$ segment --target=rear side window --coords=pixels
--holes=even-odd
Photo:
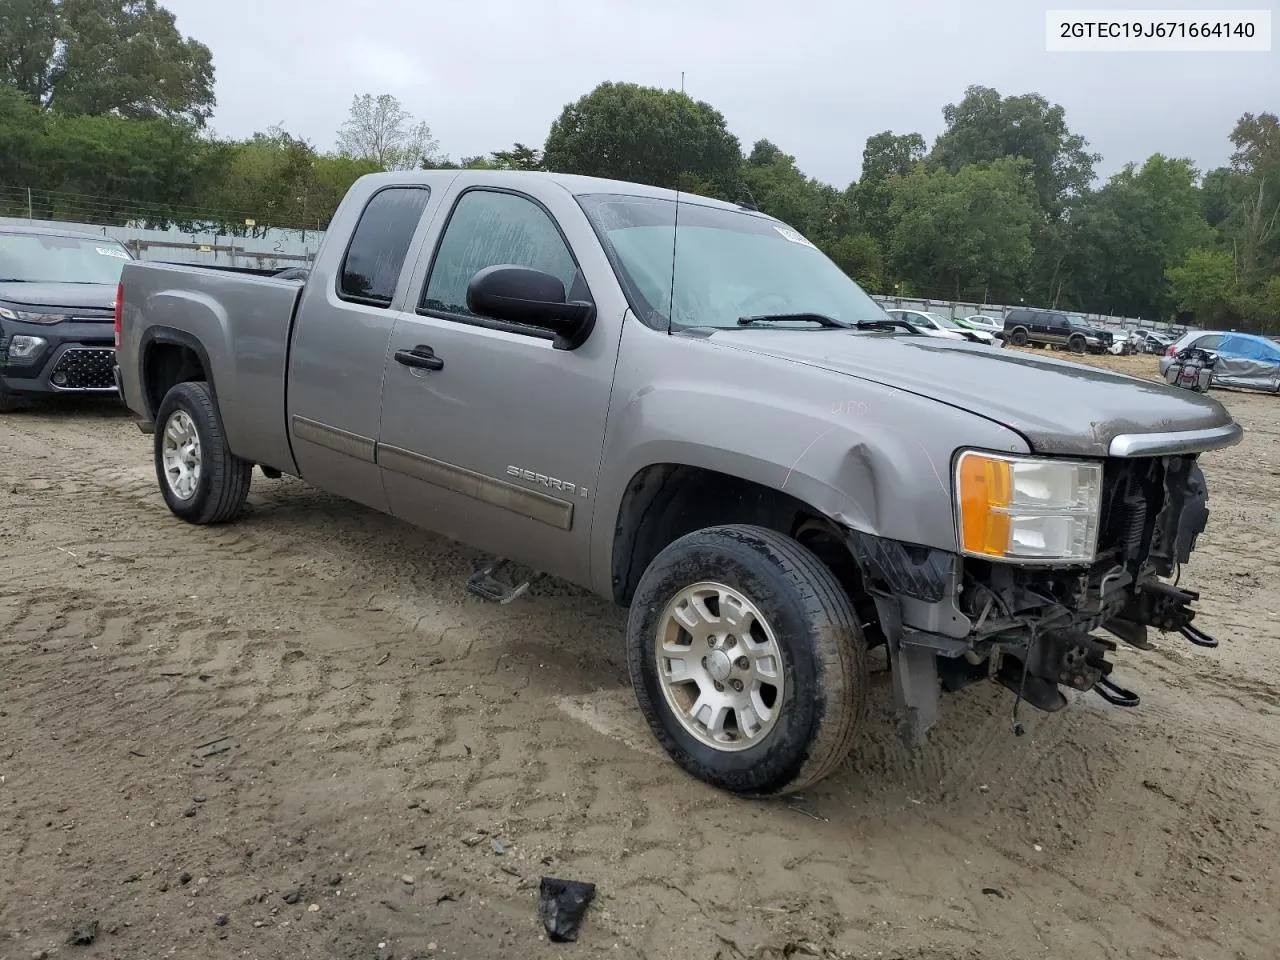
[[[557,277],[564,285],[569,299],[585,298],[587,294],[575,260],[557,226],[545,210],[529,198],[513,193],[476,189],[464,193],[458,201],[440,243],[420,305],[421,309],[464,317],[472,316],[466,302],[466,292],[471,280],[479,270],[494,265],[505,264],[536,268]]]
[[[343,261],[339,279],[339,295],[344,299],[381,307],[390,305],[413,236],[429,198],[429,190],[424,187],[387,188],[375,194],[369,201],[362,213]]]
[[[1193,342],[1192,346],[1199,349],[1206,350],[1214,350],[1219,346],[1222,339],[1220,335],[1209,335],[1201,337]]]

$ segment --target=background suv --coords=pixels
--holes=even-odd
[[[1004,321],[1004,339],[1015,346],[1030,345],[1039,347],[1046,346],[1068,349],[1076,353],[1092,352],[1101,353],[1106,351],[1112,346],[1113,336],[1110,331],[1102,330],[1090,326],[1081,318],[1057,311],[1014,308]]]

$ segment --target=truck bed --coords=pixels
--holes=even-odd
[[[195,266],[135,261],[126,265],[122,277],[124,296],[119,353],[126,403],[154,418],[160,398],[147,395],[144,372],[148,350],[156,343],[190,347],[198,352],[213,384],[229,445],[240,457],[292,473],[294,468],[286,429],[285,390],[290,329],[303,286],[300,282]],[[138,364],[135,370],[123,369],[126,363]]]

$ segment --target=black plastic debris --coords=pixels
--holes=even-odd
[[[70,945],[81,946],[87,946],[93,943],[97,936],[99,924],[96,919],[77,922],[73,927],[67,941]]]
[[[551,942],[572,942],[577,940],[582,920],[588,906],[594,898],[596,887],[591,883],[551,878],[543,876],[540,885],[540,914]]]

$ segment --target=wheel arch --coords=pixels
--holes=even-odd
[[[613,527],[610,574],[613,600],[624,607],[630,604],[643,573],[657,554],[680,537],[699,529],[730,524],[745,524],[767,528],[794,539],[812,551],[834,574],[865,620],[875,619],[860,567],[849,549],[847,531],[841,522],[805,499],[758,480],[687,463],[661,462],[643,466],[629,479],[620,502]]]
[[[208,383],[211,397],[217,402],[217,388],[208,352],[199,339],[190,333],[165,326],[152,326],[142,334],[139,352],[139,377],[148,421],[152,427],[164,397],[174,385],[181,382],[200,381]]]

